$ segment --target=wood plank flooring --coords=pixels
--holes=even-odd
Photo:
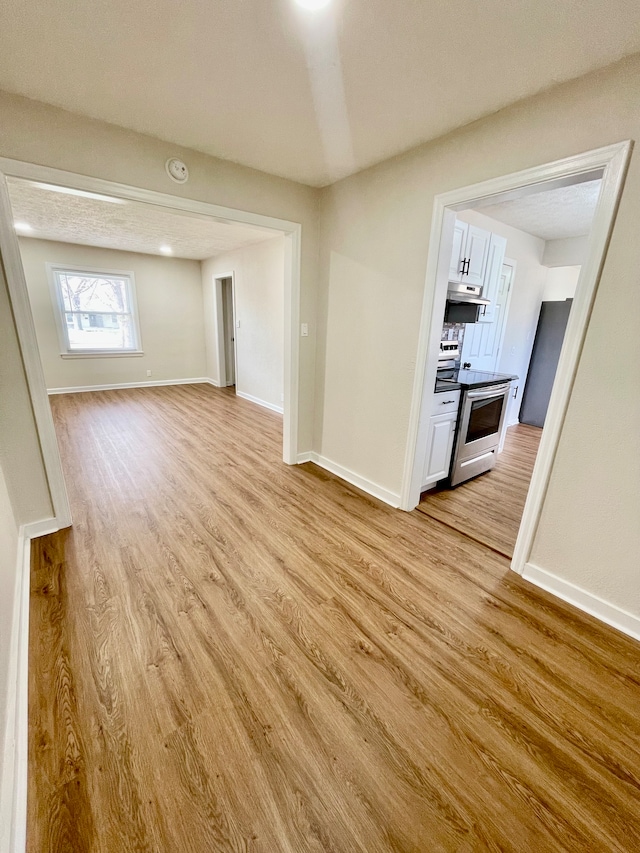
[[[508,429],[503,452],[499,455],[494,469],[453,489],[425,492],[417,509],[422,513],[440,521],[508,557],[512,557],[539,444],[543,430],[532,426],[519,424]]]
[[[211,853],[215,851],[266,853],[432,853],[607,851],[640,851],[640,675],[638,644],[535,589],[508,570],[508,560],[431,518],[392,510],[311,464],[290,468],[280,463],[281,419],[223,390],[197,385],[77,394],[51,399],[76,520],[73,528],[34,542],[31,610],[28,847],[29,853]]]

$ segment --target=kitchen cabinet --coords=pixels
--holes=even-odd
[[[467,223],[461,221],[456,219],[454,230],[453,243],[449,274],[449,281],[461,282],[463,268],[466,268],[466,256],[465,254],[467,241],[468,227]]]
[[[482,298],[490,301],[489,305],[485,306],[481,311],[477,323],[493,323],[496,318],[497,299],[507,242],[506,238],[496,234],[490,234],[487,262],[483,284]]]
[[[451,460],[461,391],[457,390],[452,392],[448,391],[440,392],[433,395],[432,413],[429,422],[427,438],[427,450],[422,480],[422,486],[423,490],[448,476]]]
[[[478,227],[456,220],[454,231],[453,245],[449,273],[449,280],[483,287],[488,262],[491,233]]]

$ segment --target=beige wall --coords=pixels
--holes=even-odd
[[[583,265],[586,261],[589,242],[589,236],[573,237],[546,241],[543,262],[545,266],[550,267]]]
[[[606,70],[554,89],[323,190],[319,355],[319,386],[322,395],[317,406],[316,439],[324,456],[395,493],[400,489],[408,425],[434,194],[640,135],[640,58],[636,57]],[[640,218],[640,164],[636,153],[631,164],[578,372],[542,519],[537,533],[532,558],[539,566],[617,605],[640,615],[640,585],[637,578],[637,556],[640,551],[640,526],[637,522],[640,488],[640,386],[627,369],[621,371],[619,349],[611,346],[611,328],[625,343],[625,364],[640,364],[640,304],[637,280],[640,258],[637,229]]]
[[[200,262],[26,238],[19,241],[47,389],[206,377],[206,368]],[[66,264],[100,270],[130,271],[134,273],[143,356],[63,359],[61,355],[50,286],[46,268],[47,263]],[[147,369],[152,371],[151,377],[147,377]]]
[[[564,266],[562,267],[553,267],[548,270],[547,277],[542,297],[543,301],[554,301],[563,300],[574,297],[581,268],[581,266]]]
[[[240,327],[235,329],[235,341],[237,361],[236,389],[238,393],[263,402],[272,407],[282,409],[284,361],[284,237],[276,237],[207,260],[202,263],[202,280],[205,310],[208,376],[221,383],[217,352],[218,346],[214,300],[214,276],[234,272],[236,321],[240,321]]]

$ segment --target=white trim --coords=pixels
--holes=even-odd
[[[400,508],[400,496],[344,467],[314,451],[298,454],[297,464],[312,462],[330,472],[366,493],[378,499],[394,508]]]
[[[50,395],[89,392],[98,391],[165,386],[191,384],[201,384],[205,383],[213,385],[215,387],[219,387],[217,383],[212,379],[205,377],[194,378],[144,381],[127,383],[119,383],[92,385],[51,388],[46,391]]]
[[[59,531],[62,527],[56,518],[49,518],[40,521],[28,523],[23,526],[24,535],[30,539],[32,539]]]
[[[67,352],[61,352],[59,356],[63,359],[78,359],[107,358],[138,357],[145,355],[144,350],[128,350],[116,351],[94,350],[89,351],[77,350]]]
[[[9,664],[5,735],[1,771],[0,790],[2,794],[0,805],[0,852],[5,853],[23,853],[26,848],[28,743],[28,660],[30,577],[30,543],[32,537],[28,530],[33,525],[24,525],[19,529],[17,552],[16,580],[14,594],[11,637],[9,647]],[[48,524],[50,528],[60,529],[54,520],[37,524]]]
[[[236,387],[236,396],[240,397],[251,402],[278,413],[283,415],[283,408],[276,405],[268,402],[249,394],[237,390],[237,385]]]
[[[529,558],[543,505],[595,295],[633,143],[626,141],[435,196],[419,339],[401,493],[401,508],[412,510],[419,502],[419,487],[415,473],[419,466],[419,440],[424,398],[434,386],[437,364],[437,348],[434,344],[446,296],[446,275],[442,271],[448,258],[440,258],[453,210],[480,206],[487,198],[509,193],[532,192],[553,181],[558,185],[566,185],[588,175],[602,174],[601,190],[591,230],[589,257],[582,267],[562,350],[542,438],[533,473],[511,565],[512,569],[521,574]]]
[[[284,412],[283,439],[283,459],[286,464],[295,464],[298,450],[299,396],[300,327],[300,291],[299,284],[301,272],[301,226],[297,225],[294,231],[285,235],[284,262]],[[297,281],[299,287],[294,287]]]
[[[522,575],[524,579],[593,616],[636,640],[640,640],[640,617],[636,616],[580,587],[549,572],[532,563],[528,562],[525,566]]]
[[[62,528],[71,525],[71,513],[51,410],[48,402],[44,375],[40,358],[35,329],[17,237],[13,225],[13,216],[5,177],[0,171],[0,249],[22,357],[53,509]]]
[[[284,232],[285,239],[284,310],[285,314],[283,460],[294,465],[298,449],[299,395],[299,330],[302,226],[295,222],[123,184],[22,161],[0,157],[0,251],[4,259],[10,295],[24,359],[28,382],[56,516],[72,523],[51,413],[48,403],[35,332],[6,182],[6,176],[59,185],[79,190],[121,198],[233,223],[241,223],[265,230],[265,240],[273,230]]]

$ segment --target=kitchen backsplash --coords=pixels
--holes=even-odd
[[[465,324],[455,323],[444,323],[442,330],[441,340],[458,340],[460,348],[462,346],[465,328]]]

